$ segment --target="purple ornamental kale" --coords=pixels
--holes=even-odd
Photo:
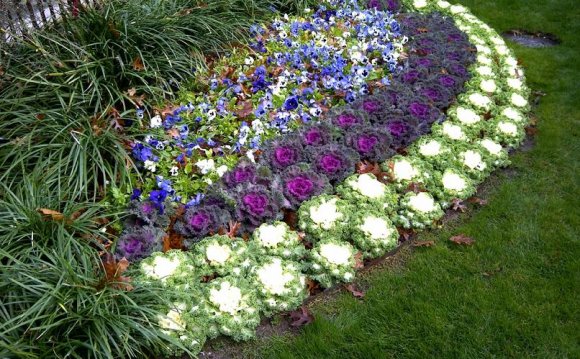
[[[431,85],[427,81],[422,88],[418,89],[419,94],[425,97],[429,102],[433,103],[436,107],[441,108],[447,108],[451,104],[453,95],[451,91],[436,84]]]
[[[329,192],[331,188],[328,178],[323,174],[317,174],[307,166],[300,166],[296,165],[288,168],[282,173],[281,178],[282,191],[287,201],[284,206],[290,209],[297,209],[300,204],[314,196]]]
[[[359,126],[352,127],[346,137],[346,145],[358,152],[362,160],[366,160],[374,162],[381,162],[392,156],[393,152],[390,147],[392,141],[390,135],[384,130],[369,126]]]
[[[254,183],[257,175],[257,169],[255,164],[249,161],[242,160],[232,169],[226,172],[222,178],[222,180],[226,186],[226,187],[230,188],[235,187],[241,184],[248,183]]]
[[[332,184],[336,184],[340,182],[350,175],[355,172],[355,166],[360,160],[359,154],[351,148],[338,144],[331,144],[314,149],[311,154],[311,165],[316,172],[324,174],[328,178]]]
[[[157,226],[163,228],[167,227],[170,221],[169,217],[172,208],[168,199],[162,204],[150,201],[144,201],[142,202],[135,200],[130,202],[128,209],[129,216],[125,219],[125,227],[140,227],[146,225]],[[162,205],[164,210],[159,206]]]
[[[266,145],[260,159],[260,162],[265,165],[269,165],[273,169],[283,169],[287,167],[303,161],[304,157],[303,148],[302,148],[300,139],[296,134],[291,134],[283,137],[274,139]]]
[[[392,146],[395,148],[403,148],[407,146],[420,136],[426,134],[430,131],[430,126],[426,123],[417,120],[409,116],[403,116],[401,117],[389,119],[386,123],[384,128],[390,133],[392,140]]]
[[[316,124],[309,124],[304,126],[299,130],[298,134],[302,143],[303,147],[316,147],[323,146],[336,141],[340,135],[339,133],[326,123],[318,123]]]
[[[369,123],[368,117],[364,111],[358,111],[354,109],[349,106],[343,106],[331,110],[327,115],[333,125],[342,130],[347,130],[353,126],[358,125],[365,125]]]
[[[145,258],[155,251],[159,251],[162,249],[163,239],[165,235],[164,231],[158,228],[151,226],[146,226],[142,227],[135,227],[129,230],[119,237],[116,246],[116,253],[119,258],[125,257],[132,262]]]
[[[254,229],[265,222],[277,219],[280,214],[280,208],[281,200],[280,196],[273,193],[267,187],[259,185],[254,185],[250,184],[237,187],[234,199],[236,202],[235,215],[235,219],[240,222],[244,226],[243,230],[250,231]]]
[[[190,247],[192,243],[197,242],[206,236],[211,233],[216,233],[220,227],[225,227],[231,219],[230,213],[216,205],[202,203],[202,204],[188,208],[185,213],[175,225],[176,232],[182,235],[186,238],[185,244]]]
[[[440,110],[433,106],[423,101],[418,99],[413,99],[410,103],[407,108],[409,115],[416,119],[426,123],[431,124],[439,120],[442,114]]]
[[[385,101],[385,96],[379,95],[374,95],[372,96],[366,96],[361,98],[357,100],[351,104],[352,108],[358,111],[366,114],[371,123],[375,123],[380,121],[384,117],[384,113],[388,108],[392,106],[389,100]]]

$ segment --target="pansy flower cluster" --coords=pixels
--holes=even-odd
[[[233,49],[229,55],[213,63],[210,69],[196,74],[195,82],[188,86],[192,91],[181,90],[180,97],[184,104],[175,108],[169,106],[148,120],[142,121],[142,128],[137,131],[132,149],[133,158],[141,169],[140,174],[145,180],[140,185],[143,200],[149,198],[152,192],[162,190],[164,195],[176,202],[189,203],[210,184],[216,181],[244,155],[252,159],[257,151],[261,151],[265,140],[288,132],[306,123],[319,119],[330,108],[353,101],[371,92],[375,87],[390,84],[393,74],[401,70],[400,58],[406,38],[401,33],[399,24],[391,13],[360,8],[355,2],[329,2],[303,18],[283,16],[266,26],[257,24],[250,29],[254,40],[246,47]],[[274,166],[286,166],[301,159],[290,149],[268,153]],[[338,172],[336,161],[347,161],[351,158],[328,157],[319,161]],[[367,139],[361,150],[366,152],[376,139]],[[164,189],[159,186],[160,180],[167,184]],[[333,178],[340,178],[340,173],[334,173]]]
[[[325,287],[353,280],[363,258],[377,258],[397,246],[401,228],[420,230],[440,225],[445,209],[473,195],[477,186],[495,169],[508,164],[508,151],[522,141],[527,119],[529,93],[522,70],[501,38],[461,6],[435,0],[409,0],[402,3],[416,12],[401,14],[397,17],[402,33],[410,38],[401,71],[392,78],[389,86],[369,87],[370,93],[323,110],[319,120],[303,121],[285,136],[266,136],[260,151],[248,151],[252,156],[232,164],[208,191],[173,213],[174,207],[167,205],[173,185],[156,178],[161,186],[151,202],[142,199],[132,204],[128,229],[118,242],[118,255],[156,250],[149,238],[160,233],[154,228],[167,228],[184,238],[189,251],[157,252],[142,261],[135,285],[158,284],[183,293],[186,298],[195,298],[195,303],[184,306],[176,299],[176,308],[159,322],[179,333],[186,333],[189,327],[182,314],[195,307],[204,324],[207,338],[223,334],[239,339],[251,338],[259,321],[260,313],[268,315],[296,308],[305,296],[308,281],[314,281]],[[284,97],[276,104],[292,111],[301,108],[303,98],[291,99]],[[271,79],[266,76],[254,86],[265,92]],[[395,5],[393,1],[369,1],[373,8]],[[268,47],[266,28],[255,28],[264,36],[262,45]],[[203,166],[215,165],[218,159],[208,157]],[[183,342],[198,337],[192,332]],[[132,233],[140,224],[144,231]],[[321,21],[332,21],[333,13]],[[234,237],[237,229],[244,239]],[[329,14],[326,8],[317,14]],[[155,156],[140,148],[145,155]]]

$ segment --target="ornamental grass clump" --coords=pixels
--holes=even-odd
[[[196,244],[190,252],[197,272],[205,276],[219,275],[222,276],[230,275],[241,276],[245,275],[252,264],[253,260],[248,251],[248,247],[245,241],[240,238],[233,238],[223,235],[216,235],[205,238]]]
[[[357,174],[351,176],[344,181],[343,184],[337,187],[337,194],[343,199],[354,206],[356,208],[370,210],[376,210],[382,213],[388,214],[396,212],[398,201],[398,194],[390,187],[379,181],[373,174],[368,173],[359,175]]]
[[[252,268],[251,276],[254,286],[257,290],[259,300],[262,308],[262,312],[267,316],[271,316],[276,313],[293,310],[300,306],[308,296],[306,281],[306,277],[302,272],[302,266],[298,262],[290,261],[277,257],[266,257],[260,260],[260,264]]]
[[[318,281],[322,287],[327,288],[331,287],[339,283],[347,283],[352,281],[355,277],[356,255],[357,251],[350,243],[334,239],[324,239],[317,243],[310,252],[310,256],[307,265],[307,272],[310,277]]]
[[[250,249],[258,259],[262,257],[274,256],[293,261],[299,261],[306,255],[306,249],[303,244],[300,236],[296,231],[292,231],[288,225],[284,222],[277,221],[272,223],[264,223],[253,232],[252,238],[248,243]]]

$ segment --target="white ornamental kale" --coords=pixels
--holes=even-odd
[[[347,178],[344,183],[337,188],[337,192],[340,197],[354,206],[359,209],[364,208],[377,210],[386,213],[391,213],[395,211],[398,200],[398,194],[391,188],[378,180],[373,174],[368,173],[360,175],[356,174]]]
[[[171,337],[181,344],[184,348],[194,353],[200,352],[207,338],[209,324],[207,314],[204,310],[205,306],[200,303],[194,303],[193,298],[200,298],[201,292],[197,291],[193,291],[187,296],[183,296],[178,302],[174,302],[171,306],[161,309],[161,313],[157,317],[158,328],[162,333]],[[164,348],[164,354],[171,356],[178,356],[183,355],[184,349],[173,343]]]
[[[350,204],[336,196],[326,195],[321,195],[303,203],[298,211],[299,227],[309,235],[311,240],[317,241],[326,238],[343,238],[348,235],[348,229],[347,225],[350,214],[353,210]]]
[[[434,226],[436,221],[443,217],[444,213],[439,203],[435,201],[432,195],[426,192],[418,192],[420,193],[408,192],[401,200],[399,213],[395,218],[395,222],[399,225],[405,228],[420,229],[428,228]]]
[[[145,285],[150,284],[155,285],[159,284],[176,288],[187,288],[200,279],[202,275],[200,271],[194,264],[190,254],[179,250],[171,250],[164,253],[156,252],[149,257],[140,262],[139,271],[134,280]]]
[[[375,211],[361,211],[356,213],[351,222],[352,234],[351,239],[355,247],[360,250],[365,258],[377,258],[384,255],[389,251],[397,247],[399,235],[396,228],[389,218],[385,214]]]
[[[192,250],[193,260],[200,273],[205,276],[209,276],[214,274],[223,275],[242,275],[247,272],[253,261],[249,254],[247,246],[244,240],[240,238],[233,238],[223,235],[216,235],[204,239],[196,244]]]
[[[260,265],[253,268],[251,277],[256,289],[257,287],[258,296],[263,311],[268,317],[279,312],[293,310],[299,306],[308,295],[306,283],[306,277],[301,271],[301,266],[299,263],[282,259],[278,257],[267,257],[262,260]]]
[[[396,155],[381,165],[382,169],[387,173],[392,182],[392,185],[399,190],[405,190],[412,184],[418,184],[425,185],[432,181],[432,177],[433,169],[429,162],[418,158],[407,156]]]
[[[355,275],[356,257],[355,259],[356,250],[350,243],[331,239],[325,239],[316,244],[310,252],[310,257],[307,266],[307,270],[311,278],[320,282],[321,286],[327,288],[342,282],[350,282],[354,279]]]
[[[209,329],[209,337],[215,337],[220,333],[224,335],[229,336],[236,340],[247,340],[255,336],[255,328],[260,324],[260,306],[257,300],[256,291],[250,283],[246,279],[232,276],[228,276],[215,279],[208,283],[205,289],[206,293],[208,314],[211,321]]]
[[[289,226],[283,222],[276,222],[272,223],[264,223],[254,231],[252,238],[249,243],[250,248],[258,257],[267,256],[276,256],[296,261],[304,257],[306,250],[298,233],[291,230]]]

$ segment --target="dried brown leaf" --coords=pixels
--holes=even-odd
[[[354,284],[352,283],[348,284],[343,287],[348,291],[356,298],[364,298],[365,294],[363,291],[358,290]]]
[[[460,234],[455,236],[454,236],[449,239],[450,241],[459,245],[472,245],[476,242],[475,241],[473,238],[469,237],[464,234]]]
[[[313,315],[311,314],[305,306],[302,306],[301,308],[295,311],[290,312],[289,314],[292,321],[291,326],[294,327],[301,327],[311,323],[314,319]]]
[[[430,247],[435,246],[435,242],[433,240],[430,240],[426,241],[417,241],[413,242],[413,247]]]

